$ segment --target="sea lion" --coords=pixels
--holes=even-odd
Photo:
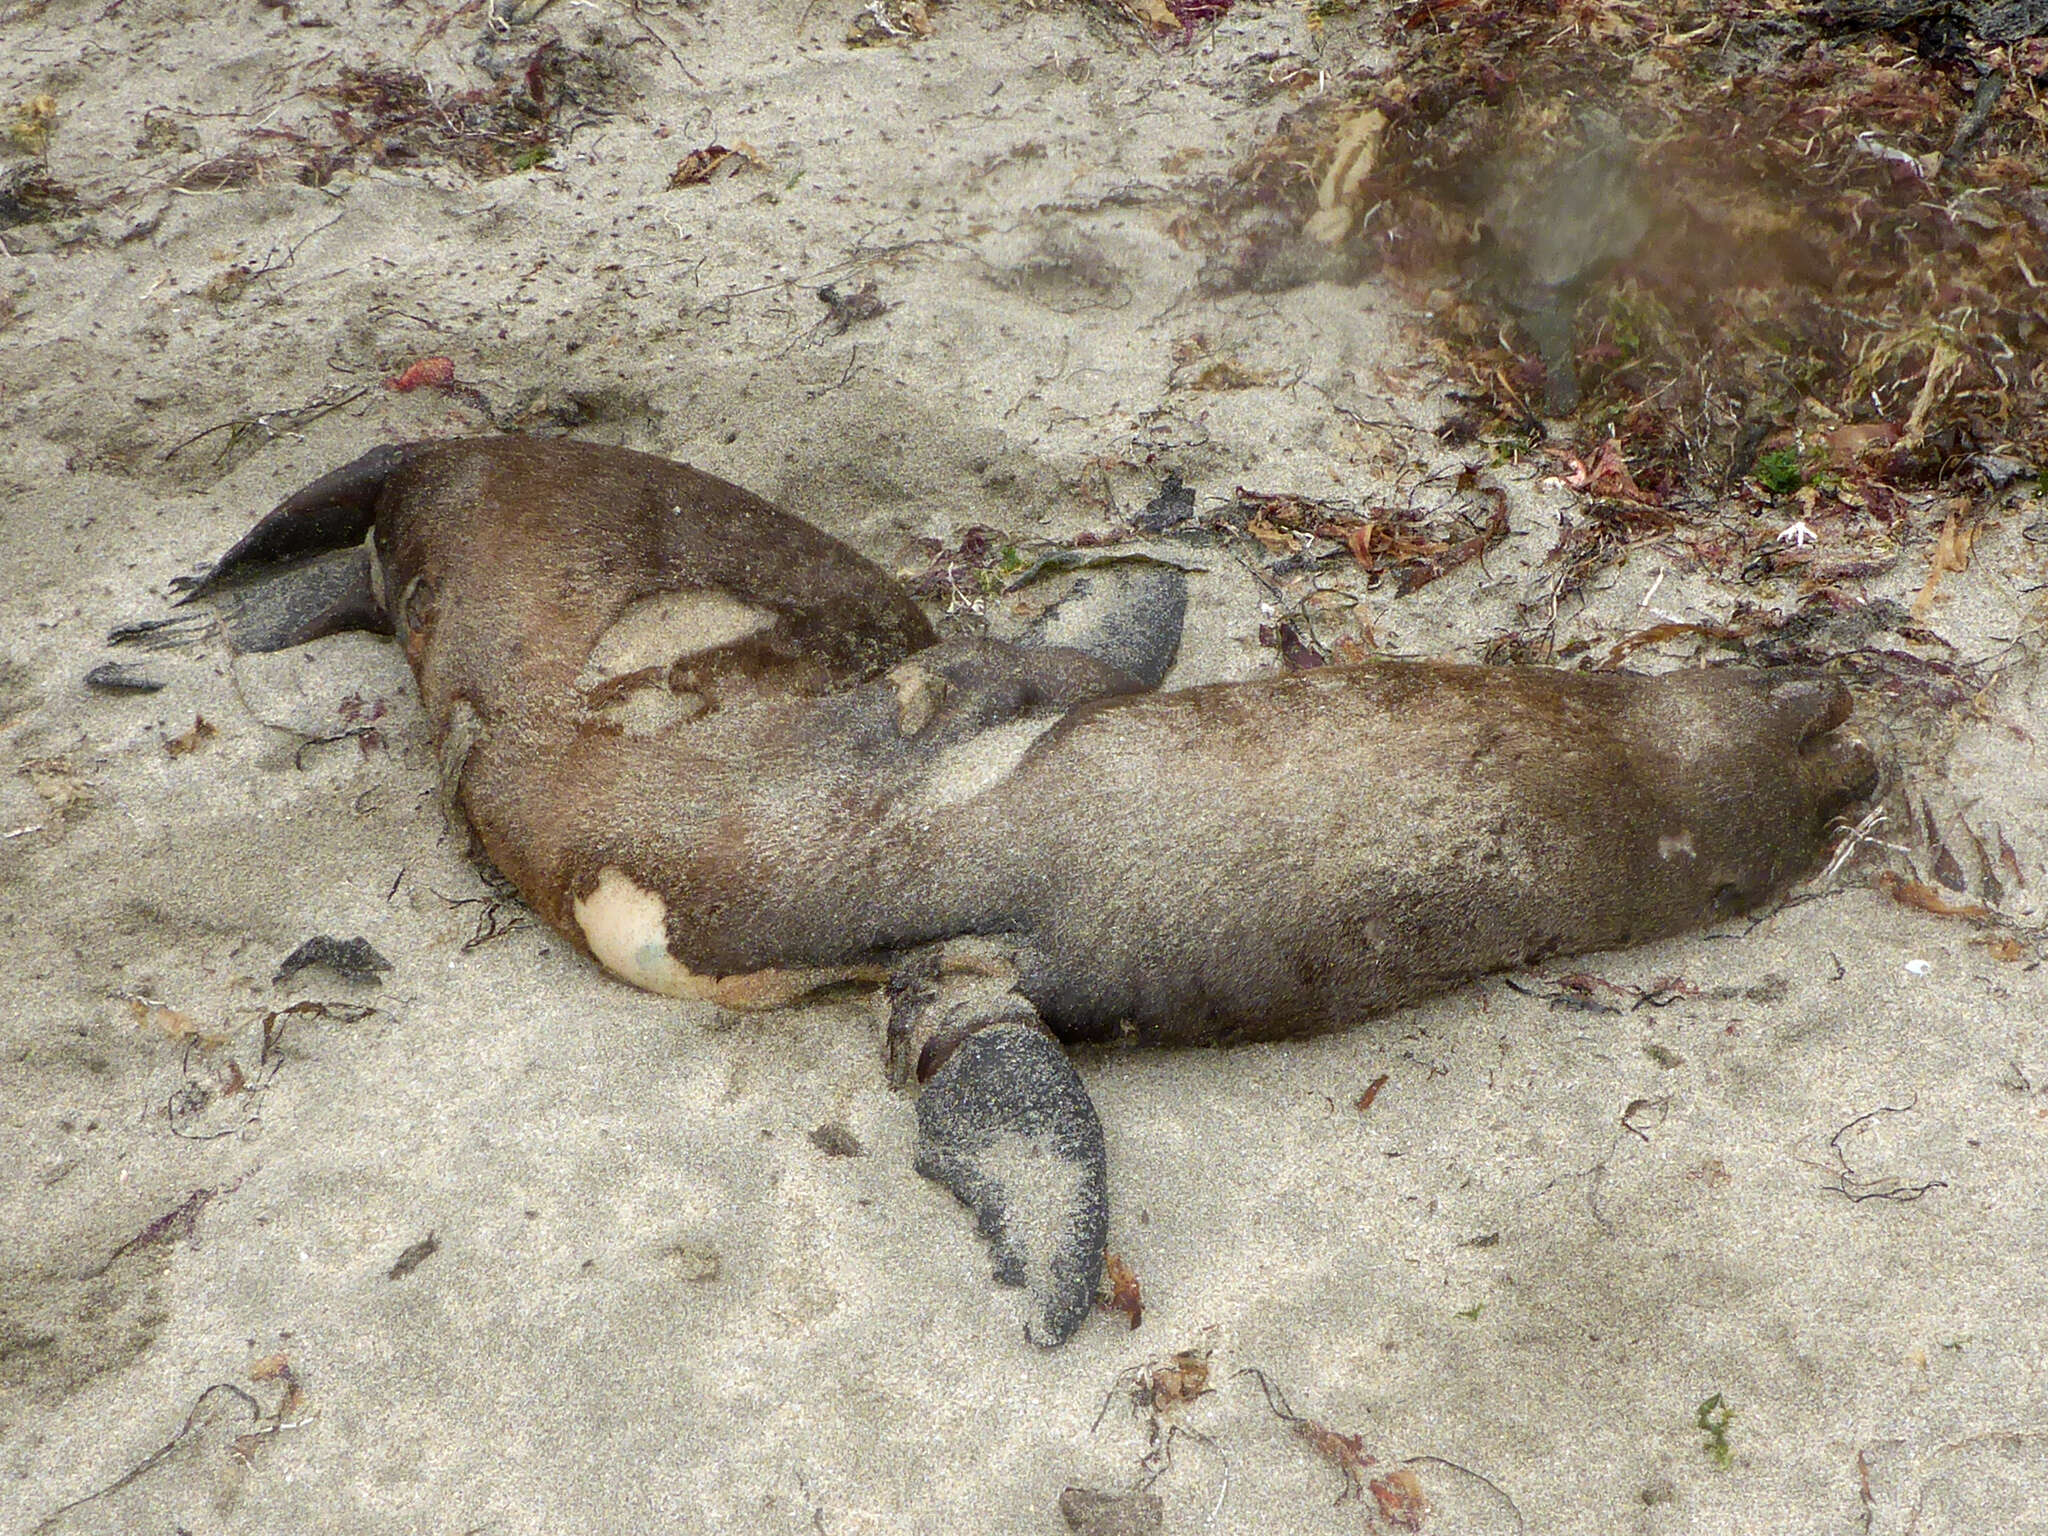
[[[1030,1286],[1032,1339],[1061,1343],[1084,1317],[1100,1277],[1108,1214],[1101,1126],[1058,1040],[1225,1043],[1338,1028],[1493,970],[1661,937],[1757,906],[1812,864],[1833,819],[1874,785],[1872,755],[1846,731],[1847,692],[1815,673],[1716,669],[1658,676],[1388,662],[1160,693],[1185,601],[1176,575],[1137,574],[1093,621],[1050,625],[1031,643],[940,639],[904,590],[853,550],[735,486],[651,455],[568,441],[493,438],[381,448],[286,500],[202,580],[243,648],[273,648],[352,624],[394,631],[416,674],[449,794],[492,861],[567,940],[634,986],[741,1007],[776,1005],[835,981],[887,982],[892,1068],[920,1085],[918,1167],[973,1206],[1005,1280]]]

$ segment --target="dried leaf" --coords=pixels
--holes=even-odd
[[[1116,0],[1119,6],[1128,16],[1158,32],[1163,33],[1181,30],[1182,23],[1165,0]]]
[[[1999,867],[2002,874],[2019,888],[2024,889],[2026,884],[2017,855],[2001,831],[1999,835]]]
[[[444,389],[452,388],[456,382],[456,368],[452,359],[445,356],[432,356],[416,360],[399,374],[384,381],[384,388],[396,392],[407,393],[422,387]]]
[[[1600,670],[1612,670],[1626,657],[1639,649],[1688,635],[1701,635],[1717,639],[1736,639],[1736,632],[1724,626],[1694,623],[1670,622],[1652,626],[1617,642],[1600,665]]]
[[[163,744],[167,754],[173,757],[179,757],[191,754],[217,734],[216,728],[202,717],[196,717],[193,726],[180,736],[165,740]]]
[[[1656,505],[1656,499],[1637,486],[1616,438],[1602,439],[1589,464],[1573,456],[1567,458],[1572,470],[1564,479],[1570,487],[1597,498],[1627,501],[1645,505]]]
[[[1381,1518],[1399,1530],[1417,1531],[1428,1515],[1429,1508],[1418,1477],[1410,1468],[1400,1468],[1367,1484],[1378,1506]]]
[[[1947,517],[1931,558],[1929,574],[1922,588],[1914,600],[1911,610],[1914,619],[1924,618],[1932,604],[1942,573],[1966,571],[1976,526],[1961,527],[1954,512]]]
[[[1359,218],[1363,187],[1376,166],[1388,119],[1382,110],[1372,106],[1347,119],[1334,144],[1331,162],[1317,189],[1318,210],[1309,217],[1303,229],[1310,239],[1335,247],[1351,234]]]
[[[1178,1351],[1163,1364],[1152,1367],[1141,1377],[1141,1388],[1153,1412],[1160,1413],[1195,1400],[1209,1392],[1210,1350],[1204,1349]]]
[[[1252,518],[1246,528],[1270,553],[1283,556],[1295,553],[1298,547],[1298,541],[1295,536],[1278,527],[1263,515]]]
[[[1098,1296],[1097,1305],[1103,1310],[1123,1313],[1129,1319],[1129,1327],[1134,1330],[1140,1326],[1143,1312],[1141,1291],[1138,1279],[1121,1257],[1112,1253],[1107,1256],[1105,1268],[1105,1294]]]
[[[1931,886],[1887,871],[1878,874],[1877,885],[1900,904],[1935,915],[1961,918],[1973,922],[1990,922],[1996,917],[1987,907],[1976,903],[1952,903]]]
[[[388,1280],[397,1281],[408,1275],[427,1259],[437,1252],[440,1246],[435,1233],[431,1231],[426,1237],[410,1245],[401,1252],[387,1273]]]
[[[730,148],[721,144],[714,143],[689,152],[678,164],[668,183],[671,190],[707,184],[723,180],[746,170],[760,168],[760,162],[741,148]]]

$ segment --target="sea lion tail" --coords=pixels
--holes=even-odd
[[[387,480],[404,463],[411,446],[387,444],[322,477],[278,505],[183,594],[181,603],[209,597],[220,607],[231,645],[244,652],[276,651],[350,628],[389,633],[390,625],[377,585],[374,558],[365,541],[375,522],[377,503]]]
[[[1066,1342],[1085,1320],[1102,1280],[1107,1242],[1106,1152],[1100,1122],[1080,1077],[1032,1007],[1002,979],[959,975],[892,982],[889,1038],[921,1082],[915,1167],[920,1174],[945,1186],[974,1211],[979,1231],[992,1246],[997,1282],[1027,1289],[1030,1307],[1025,1332],[1031,1342],[1050,1349]]]

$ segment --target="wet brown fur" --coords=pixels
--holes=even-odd
[[[1202,1043],[1337,1027],[1503,966],[1661,937],[1755,906],[1812,864],[1830,820],[1871,786],[1869,753],[1837,730],[1849,711],[1842,689],[1812,675],[1721,670],[1654,677],[1394,662],[1156,694],[1077,652],[936,640],[899,586],[845,546],[734,486],[657,458],[588,444],[489,439],[411,447],[376,495],[376,539],[382,578],[460,804],[490,857],[545,919],[586,950],[574,907],[612,867],[663,899],[670,955],[701,976],[886,964],[921,946],[970,934],[996,938],[1016,955],[1020,988],[1063,1035]],[[741,640],[592,681],[590,656],[634,603],[678,591],[732,598],[773,620]],[[664,724],[636,731],[618,711],[636,696]],[[977,781],[960,766],[980,754],[996,761]]]

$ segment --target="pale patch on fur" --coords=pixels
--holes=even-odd
[[[681,659],[726,647],[770,629],[776,621],[774,613],[742,602],[721,590],[660,591],[629,604],[593,644],[577,684],[586,690],[609,679],[651,668],[666,668]]]
[[[885,679],[893,685],[897,696],[897,728],[900,735],[907,738],[916,736],[931,722],[944,700],[948,687],[946,679],[912,660],[902,664],[887,673]]]
[[[1031,745],[1057,722],[1057,717],[1017,720],[988,730],[943,751],[909,809],[916,811],[931,811],[964,802],[996,786],[1009,776]]]
[[[1658,849],[1659,857],[1667,861],[1679,855],[1695,859],[1697,855],[1690,828],[1681,828],[1677,834],[1664,834],[1659,836]]]
[[[881,982],[887,978],[884,968],[861,966],[807,969],[770,969],[718,977],[694,972],[677,961],[667,947],[666,902],[618,868],[609,866],[601,870],[595,890],[573,903],[573,915],[594,957],[615,976],[639,988],[662,995],[711,1002],[740,1011],[782,1007],[824,987],[847,982]]]
[[[651,738],[675,723],[696,718],[706,711],[706,700],[697,693],[671,693],[663,683],[638,687],[598,711],[599,718],[620,728],[627,737]]]
[[[451,702],[448,723],[439,742],[438,757],[440,800],[444,811],[452,820],[457,817],[461,779],[469,757],[484,734],[484,724],[480,714],[468,699],[458,697]]]

